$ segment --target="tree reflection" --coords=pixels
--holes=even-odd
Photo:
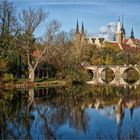
[[[80,109],[73,109],[71,113],[69,118],[70,120],[70,126],[74,128],[79,132],[83,132],[86,133],[88,129],[88,122],[89,118],[87,114],[84,110]]]
[[[18,96],[17,93],[13,93],[13,91],[5,91],[4,93],[0,94],[0,107],[1,105],[0,112],[0,118],[1,134],[1,139],[7,139],[11,138],[16,139],[22,135],[24,135],[24,129],[22,125],[21,116],[21,114],[24,113],[20,111],[24,111],[24,103],[25,103],[22,99],[20,93]]]
[[[32,88],[28,90],[16,91],[5,91],[0,94],[0,139],[34,139],[38,138],[42,139],[58,139],[62,137],[58,134],[57,130],[66,124],[72,129],[79,134],[87,134],[91,126],[90,120],[92,116],[94,119],[94,114],[90,117],[87,110],[96,110],[97,112],[100,110],[106,111],[106,107],[114,106],[114,114],[118,131],[117,134],[117,138],[120,139],[124,136],[122,128],[123,128],[123,121],[125,118],[125,109],[130,109],[130,118],[133,119],[133,113],[134,109],[140,105],[139,95],[140,88],[134,89],[125,89],[122,87],[118,88],[114,87],[89,87],[85,86],[81,87],[76,86],[74,87],[60,87],[49,89],[50,88],[40,89],[34,89]],[[137,129],[133,129],[135,133],[130,132],[128,137],[136,138],[134,137],[137,136]],[[98,138],[102,138],[104,135],[101,130],[98,136]]]
[[[34,120],[37,125],[41,125],[39,124],[42,120],[44,123],[44,124],[42,128],[41,128],[44,132],[44,138],[47,139],[55,139],[55,136],[53,131],[49,125],[48,119],[46,115],[46,111],[48,114],[48,106],[41,106],[36,102],[34,96],[35,98],[35,92],[33,88],[32,88],[30,89],[29,90],[29,95],[28,102],[29,100],[27,111],[29,115],[29,113],[31,114],[33,110],[32,110],[31,106],[34,106],[34,108],[37,112],[39,116],[39,119],[35,118],[34,119],[36,120]]]

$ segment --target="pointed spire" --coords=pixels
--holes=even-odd
[[[122,34],[126,35],[125,34],[124,23],[124,16],[122,16],[122,26],[121,30]]]
[[[79,27],[78,18],[77,20],[76,31],[77,35],[79,32]]]
[[[135,39],[133,28],[133,25],[132,27],[131,34],[130,38],[133,39]]]
[[[124,23],[124,16],[122,16],[122,25],[121,30],[122,38],[121,36],[122,42],[125,38],[125,34]]]
[[[84,35],[84,25],[82,21],[82,23],[81,34]]]
[[[118,18],[117,31],[119,33],[121,33],[121,28],[120,21],[120,17]]]
[[[118,22],[120,22],[120,15],[118,18]]]
[[[122,16],[122,29],[124,29],[124,16]]]

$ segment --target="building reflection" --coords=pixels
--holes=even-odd
[[[124,110],[125,108],[123,103],[123,99],[121,98],[118,102],[116,106],[115,107],[115,111],[116,121],[118,126],[122,125],[122,124],[124,117],[124,113],[125,115]]]
[[[130,113],[131,120],[133,117],[133,112],[135,108],[139,106],[140,102],[138,100],[132,99],[126,99],[120,98],[119,103],[118,101],[118,105],[117,103],[115,110],[116,108],[116,120],[118,125],[121,125],[124,118],[125,110],[126,108],[129,109]]]
[[[131,120],[133,117],[133,113],[134,109],[140,105],[140,104],[139,100],[127,98],[122,96],[121,98],[117,98],[116,102],[112,102],[111,104],[106,103],[102,97],[96,97],[95,99],[94,95],[91,99],[91,97],[86,100],[84,100],[85,96],[84,97],[77,97],[71,98],[70,97],[69,102],[67,98],[62,97],[58,100],[57,95],[56,93],[56,99],[54,96],[53,102],[53,108],[55,108],[56,112],[54,112],[56,117],[57,115],[57,120],[54,121],[56,122],[52,122],[55,120],[51,120],[51,122],[55,123],[56,124],[61,125],[66,122],[67,119],[71,120],[70,121],[70,126],[76,129],[76,130],[86,132],[88,128],[84,126],[88,126],[88,121],[87,121],[89,117],[85,112],[86,109],[90,109],[101,110],[101,109],[105,111],[104,107],[105,108],[107,106],[112,106],[113,104],[113,114],[111,108],[109,113],[113,115],[111,116],[115,116],[117,126],[121,126],[122,125],[125,114],[125,109],[129,109],[130,111]],[[47,93],[48,95],[48,91],[46,89]],[[43,90],[43,95],[45,94]],[[62,120],[59,120],[61,118]],[[48,103],[47,101],[46,104]],[[48,104],[51,105],[52,105],[52,104]],[[116,98],[115,96],[114,98]],[[80,98],[80,100],[78,99]],[[58,119],[59,121],[57,121]]]

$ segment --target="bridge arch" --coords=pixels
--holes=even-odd
[[[115,78],[115,72],[113,68],[109,67],[105,67],[102,71],[101,74],[101,78],[106,84],[110,84]]]
[[[105,75],[104,76],[103,71],[107,68],[111,70],[114,75],[114,79],[113,77],[111,82],[110,80],[108,83],[110,85],[129,85],[129,83],[126,83],[128,82],[124,80],[125,74],[124,75],[125,71],[126,71],[131,68],[135,70],[137,70],[135,71],[139,74],[137,75],[140,75],[140,71],[138,67],[139,66],[134,65],[136,66],[128,65],[100,65],[96,66],[92,65],[91,65],[84,67],[88,70],[91,70],[94,74],[94,75],[91,82],[89,82],[96,85],[101,84],[107,84],[104,81],[103,75],[104,77]],[[138,81],[132,85],[135,85],[133,86],[140,84],[140,76],[138,76]]]
[[[89,79],[92,80],[95,78],[95,71],[90,69],[87,70],[89,77]]]
[[[133,84],[137,82],[140,78],[140,75],[139,70],[134,67],[131,66],[131,67],[126,68],[123,72],[124,78],[123,76],[124,81],[128,83],[129,84]]]

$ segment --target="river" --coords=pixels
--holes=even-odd
[[[26,89],[10,90],[0,90],[0,139],[66,139],[64,140],[71,139],[124,139],[140,139],[140,86],[136,87],[121,87],[81,85],[76,86],[72,86],[45,88]]]

